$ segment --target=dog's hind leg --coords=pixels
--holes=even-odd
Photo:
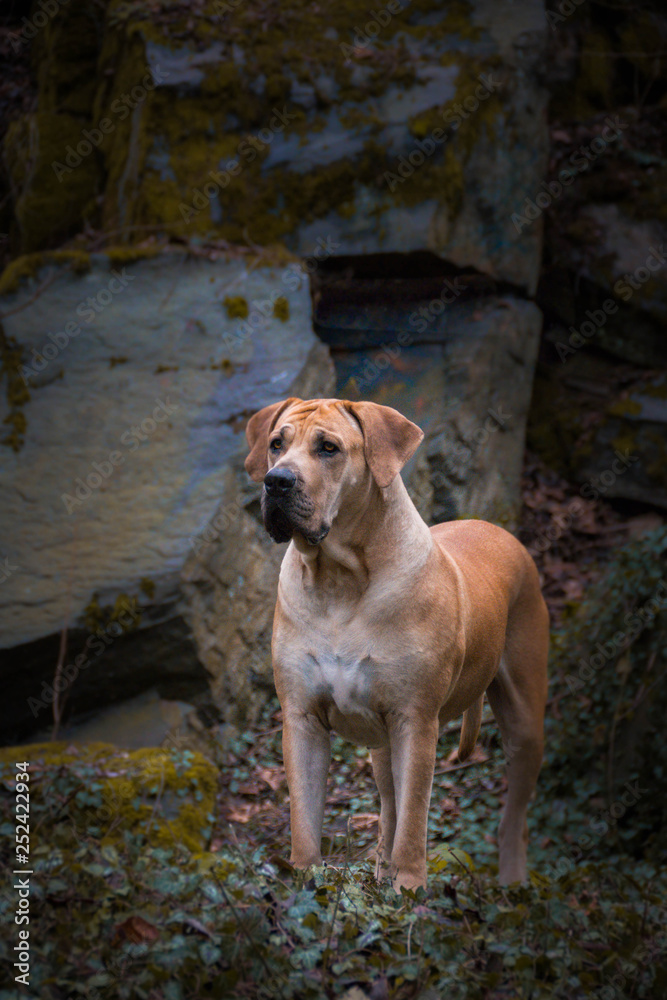
[[[533,590],[510,616],[504,653],[496,676],[486,692],[500,730],[507,763],[508,794],[499,829],[499,879],[504,885],[527,878],[527,849],[528,833],[526,817],[529,802],[533,796],[542,761],[544,712],[547,694],[548,614],[540,593]]]

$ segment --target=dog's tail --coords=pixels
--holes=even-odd
[[[463,761],[469,757],[474,749],[479,734],[481,722],[484,696],[482,694],[463,714],[460,740],[458,750],[458,760]]]

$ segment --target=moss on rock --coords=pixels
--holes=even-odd
[[[36,277],[41,269],[49,264],[67,264],[75,274],[83,274],[89,272],[91,265],[91,260],[88,252],[77,250],[58,250],[24,254],[8,264],[0,276],[0,295],[10,294],[17,291],[22,281]]]
[[[209,844],[219,778],[216,766],[201,754],[188,750],[181,751],[150,748],[127,752],[109,744],[94,743],[77,746],[63,741],[0,749],[0,766],[12,766],[17,761],[29,761],[31,780],[48,779],[51,772],[70,772],[73,778],[79,777],[78,790],[67,806],[70,818],[79,834],[85,836],[95,830],[103,843],[113,844],[123,841],[126,833],[140,837],[155,847],[172,847],[180,843],[191,851],[203,851]],[[31,850],[49,841],[49,825],[45,822],[41,838],[37,832],[32,833]]]
[[[4,156],[15,202],[14,210],[21,252],[27,253],[58,244],[80,226],[83,217],[94,218],[96,211],[95,199],[101,185],[101,170],[96,152],[90,143],[80,149],[91,149],[86,155],[80,156],[75,149],[84,139],[82,132],[84,123],[70,115],[37,111],[11,123],[4,139]],[[68,155],[68,147],[72,148],[73,156]]]
[[[161,253],[162,246],[153,244],[152,245],[142,246],[131,245],[127,246],[112,246],[105,249],[104,253],[108,259],[111,266],[116,267],[126,266],[132,263],[143,260],[152,259]]]
[[[231,319],[238,318],[243,319],[247,318],[249,311],[247,300],[242,296],[226,296],[223,300],[223,305],[226,312],[227,318]]]

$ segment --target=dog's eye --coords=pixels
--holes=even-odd
[[[332,442],[327,441],[323,442],[321,447],[323,452],[329,454],[333,454],[339,451],[338,447]]]
[[[282,446],[282,443],[280,439],[275,439],[271,441],[269,446],[270,450],[276,452],[280,450]]]

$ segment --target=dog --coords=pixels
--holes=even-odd
[[[379,879],[389,875],[396,891],[427,885],[427,823],[438,738],[445,725],[463,714],[458,756],[462,761],[472,753],[479,733],[485,692],[498,723],[504,745],[513,751],[507,765],[508,793],[499,828],[499,878],[503,884],[526,880],[527,810],[541,768],[546,697],[549,620],[535,564],[523,545],[506,530],[482,520],[457,520],[428,527],[410,499],[399,472],[423,440],[423,431],[393,408],[368,402],[292,397],[261,409],[251,417],[245,430],[250,451],[244,466],[254,482],[263,483],[261,507],[265,528],[275,542],[290,542],[282,561],[272,635],[272,656],[276,688],[283,714],[283,753],[290,799],[292,864],[301,870],[321,862],[321,840],[332,729],[346,740],[369,747],[381,802],[376,874]]]

